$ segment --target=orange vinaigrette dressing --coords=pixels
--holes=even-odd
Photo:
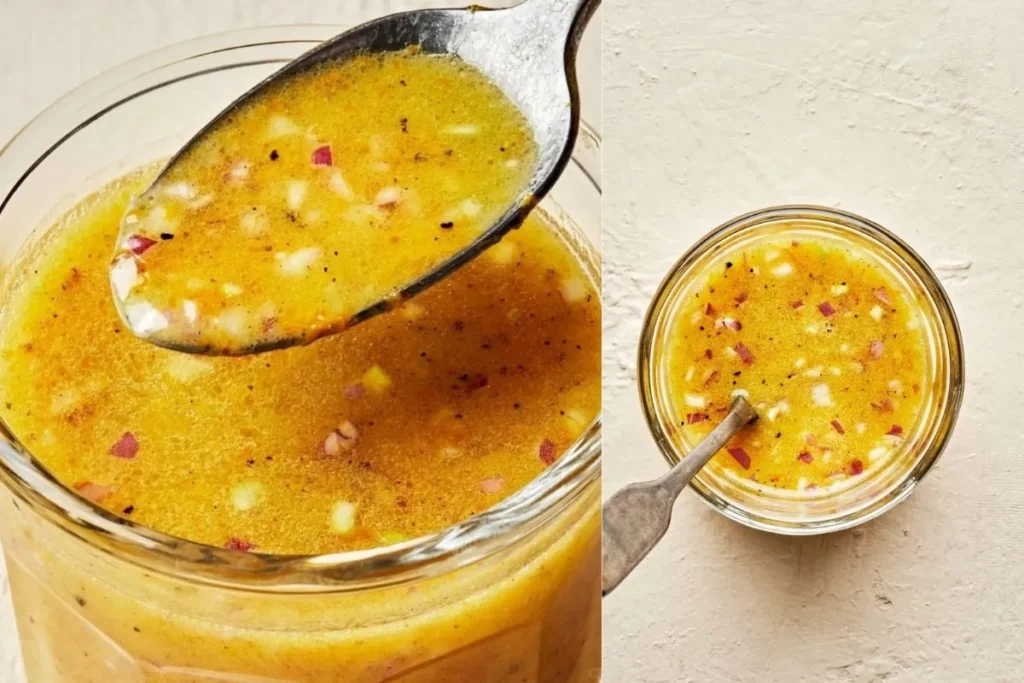
[[[247,357],[199,357],[159,348],[130,334],[111,305],[106,267],[128,199],[153,175],[149,172],[118,181],[80,204],[53,227],[40,246],[23,257],[8,285],[0,321],[0,418],[60,480],[111,511],[170,534],[213,545],[275,553],[320,553],[379,546],[442,529],[496,504],[540,474],[580,435],[598,412],[600,400],[600,303],[591,280],[554,229],[538,216],[466,267],[395,311],[312,345]]]
[[[858,476],[892,458],[921,415],[929,389],[927,345],[919,324],[914,298],[869,253],[837,239],[800,237],[798,242],[774,235],[717,257],[704,281],[696,288],[676,318],[669,356],[669,387],[684,440],[692,446],[706,436],[739,394],[756,406],[761,419],[735,437],[712,461],[729,475],[782,489],[816,489]]]
[[[288,79],[217,125],[180,159],[155,185],[128,206],[111,270],[111,283],[131,330],[158,343],[219,353],[239,353],[292,340],[309,341],[344,326],[353,315],[389,297],[465,247],[512,206],[534,172],[538,149],[525,119],[500,90],[475,69],[454,58],[404,52],[355,58]]]

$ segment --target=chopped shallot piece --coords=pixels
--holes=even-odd
[[[323,455],[332,456],[337,456],[340,452],[350,450],[355,446],[359,436],[359,431],[351,421],[345,420],[323,440],[320,446],[320,451]]]
[[[346,501],[339,501],[335,505],[332,511],[330,524],[333,531],[339,534],[346,534],[352,531],[355,527],[356,516],[358,508],[356,504]]]
[[[734,448],[728,448],[729,454],[745,469],[749,469],[751,464],[751,458],[742,447],[736,447]]]
[[[136,255],[141,255],[146,251],[157,243],[157,241],[138,234],[132,234],[126,239],[125,246]]]
[[[742,343],[739,343],[735,345],[734,349],[744,364],[750,364],[754,361],[754,356],[746,346]]]
[[[330,145],[322,145],[315,149],[312,154],[312,163],[316,166],[332,166],[333,160],[332,151]]]
[[[699,423],[708,419],[707,415],[703,413],[690,413],[686,415],[686,424],[694,424]]]
[[[834,307],[828,302],[824,302],[819,304],[818,308],[822,315],[826,317],[833,315],[836,311]]]
[[[877,360],[881,358],[883,354],[884,346],[883,342],[880,340],[875,340],[870,343],[869,350],[869,354],[872,359]]]
[[[821,383],[813,386],[811,390],[812,399],[815,405],[825,407],[833,405],[833,401],[830,392],[830,388],[828,384]]]
[[[803,301],[798,300],[791,303],[791,307],[794,309],[800,309],[804,307],[804,305]]]
[[[892,307],[892,302],[888,295],[887,290],[883,287],[874,290],[874,297],[887,306]]]
[[[714,381],[719,375],[719,371],[713,369],[706,377],[704,381],[704,386],[706,387]]]
[[[125,432],[115,444],[111,448],[109,452],[113,456],[124,459],[134,459],[138,453],[139,447],[139,443],[132,432]]]
[[[538,448],[538,456],[545,465],[550,465],[555,462],[556,457],[555,446],[553,442],[548,439],[544,439],[540,444]]]
[[[845,430],[843,426],[839,420],[833,419],[831,422],[831,424],[837,432],[841,435],[845,434]]]
[[[225,180],[240,180],[246,178],[249,174],[250,168],[248,162],[243,161],[236,164],[228,171],[225,177]]]
[[[879,402],[871,402],[871,405],[873,408],[882,412],[892,412],[893,408],[891,401],[888,397]]]
[[[501,491],[504,485],[504,481],[502,477],[491,477],[493,478],[488,478],[481,481],[479,486],[481,491],[485,494],[490,495],[496,494]]]
[[[233,537],[228,539],[224,546],[226,549],[243,552],[248,552],[256,548],[256,545],[243,539]]]
[[[380,190],[375,197],[374,204],[379,207],[392,207],[398,204],[401,199],[401,189],[394,186],[389,186]]]
[[[723,326],[737,332],[742,330],[742,323],[738,320],[731,318],[727,317],[722,319]]]
[[[797,459],[802,462],[809,464],[813,462],[814,460],[813,456],[807,451],[804,451],[799,454]]]
[[[85,481],[74,485],[75,490],[87,499],[95,503],[100,503],[114,493],[114,488],[98,484],[89,481]]]
[[[891,428],[886,434],[895,436],[902,435],[903,431],[902,427],[894,424]]]
[[[859,460],[855,459],[850,462],[849,470],[851,475],[860,475],[863,471],[863,463]]]
[[[344,394],[347,399],[354,400],[361,398],[365,395],[366,391],[365,386],[359,382],[358,382],[344,386]]]
[[[307,191],[307,182],[302,180],[292,180],[288,182],[286,190],[286,202],[289,209],[293,211],[297,211],[302,207]]]
[[[582,302],[589,296],[590,292],[585,282],[578,278],[570,278],[563,281],[560,288],[564,300],[570,304]]]

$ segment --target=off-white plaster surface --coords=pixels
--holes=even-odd
[[[955,305],[966,337],[968,379],[965,403],[954,439],[940,463],[908,501],[881,519],[850,532],[815,538],[784,538],[751,531],[720,517],[687,491],[678,503],[672,529],[644,565],[605,602],[605,678],[611,683],[823,682],[1018,682],[1024,680],[1024,522],[1024,421],[1021,417],[1024,245],[1024,98],[1019,91],[1024,71],[1024,5],[1019,0],[827,1],[787,0],[612,0],[605,5],[605,411],[605,495],[633,479],[655,477],[666,467],[644,424],[635,388],[635,352],[642,316],[664,272],[700,235],[735,215],[772,204],[802,202],[841,206],[889,226],[912,244],[935,267]]]
[[[470,5],[469,0],[0,0],[0,147],[35,114],[78,84],[124,61],[157,48],[210,33],[263,25],[321,23],[326,24],[346,23],[354,7],[368,9],[380,14],[414,8]],[[584,117],[597,129],[601,128],[600,83],[600,52],[601,12],[594,17],[580,48],[579,74]],[[0,683],[22,683],[24,679],[5,572],[0,557]],[[478,4],[496,7],[516,4],[515,0],[476,0]]]

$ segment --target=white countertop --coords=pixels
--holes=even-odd
[[[1024,5],[1017,0],[919,2],[764,0],[623,0],[605,5],[605,405],[605,495],[633,479],[657,477],[667,467],[648,433],[637,398],[635,356],[642,316],[663,274],[697,238],[720,223],[749,210],[787,202],[842,206],[888,226],[912,244],[936,269],[956,307],[966,340],[968,383],[958,427],[946,454],[910,499],[884,517],[853,531],[814,538],[786,538],[751,531],[716,514],[687,491],[676,506],[673,525],[658,549],[605,603],[605,679],[610,683],[820,682],[825,683],[1016,682],[1024,680],[1024,572],[1021,559],[1024,536],[1024,422],[1014,405],[1022,398],[1024,235],[1024,99],[1018,89],[1024,76]]]
[[[83,3],[64,0],[0,0],[0,90],[4,104],[0,108],[0,146],[41,109],[80,83],[124,61],[157,48],[206,34],[260,25],[321,23],[334,24],[345,22],[346,13],[338,7],[367,6],[380,14],[431,5],[441,7],[471,4],[466,0],[273,0],[89,0]],[[579,75],[585,118],[600,131],[600,16],[595,17],[581,46]],[[22,683],[24,679],[6,575],[0,561],[0,683]],[[479,1],[481,5],[498,6],[516,4],[508,0]]]

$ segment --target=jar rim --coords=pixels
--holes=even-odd
[[[601,420],[600,413],[562,457],[529,484],[495,506],[456,525],[403,543],[371,549],[316,555],[274,555],[227,550],[171,536],[117,516],[78,495],[58,481],[0,419],[0,481],[44,519],[103,552],[163,574],[197,582],[252,591],[322,593],[352,591],[424,579],[478,562],[538,529],[585,493],[600,478]],[[179,66],[204,57],[271,45],[316,43],[342,32],[348,26],[320,25],[267,26],[215,33],[177,43],[134,57],[71,90],[39,113],[0,149],[0,162],[28,136],[50,126],[51,114],[65,109],[88,117],[75,128],[47,131],[47,148],[29,153],[36,160],[18,171],[18,179],[0,195],[0,214],[26,178],[59,146],[89,124],[127,101],[179,81],[181,74],[153,83],[139,83],[164,68]],[[571,160],[600,196],[600,171],[586,155],[600,152],[601,137],[586,122],[581,120],[577,148]],[[118,87],[132,86],[131,97],[96,103]],[[197,78],[212,71],[200,69],[190,75]],[[276,58],[265,62],[286,64],[290,59]],[[233,67],[229,62],[214,71]]]
[[[659,401],[657,397],[655,363],[659,328],[669,323],[667,306],[671,297],[681,286],[691,268],[712,250],[730,239],[769,224],[803,220],[820,222],[867,237],[913,271],[921,281],[941,323],[940,328],[949,353],[945,384],[946,390],[936,428],[921,457],[893,486],[866,504],[848,513],[806,524],[759,515],[735,503],[707,484],[699,473],[689,485],[707,505],[728,518],[754,529],[785,535],[811,535],[851,528],[877,517],[906,499],[939,458],[950,440],[962,403],[965,372],[962,334],[954,308],[938,277],[923,258],[897,235],[875,222],[847,210],[808,204],[774,205],[748,212],[723,223],[707,233],[688,249],[670,269],[658,287],[644,318],[638,351],[637,380],[642,407],[648,427],[664,458],[673,467],[683,455],[669,436],[659,415]]]

